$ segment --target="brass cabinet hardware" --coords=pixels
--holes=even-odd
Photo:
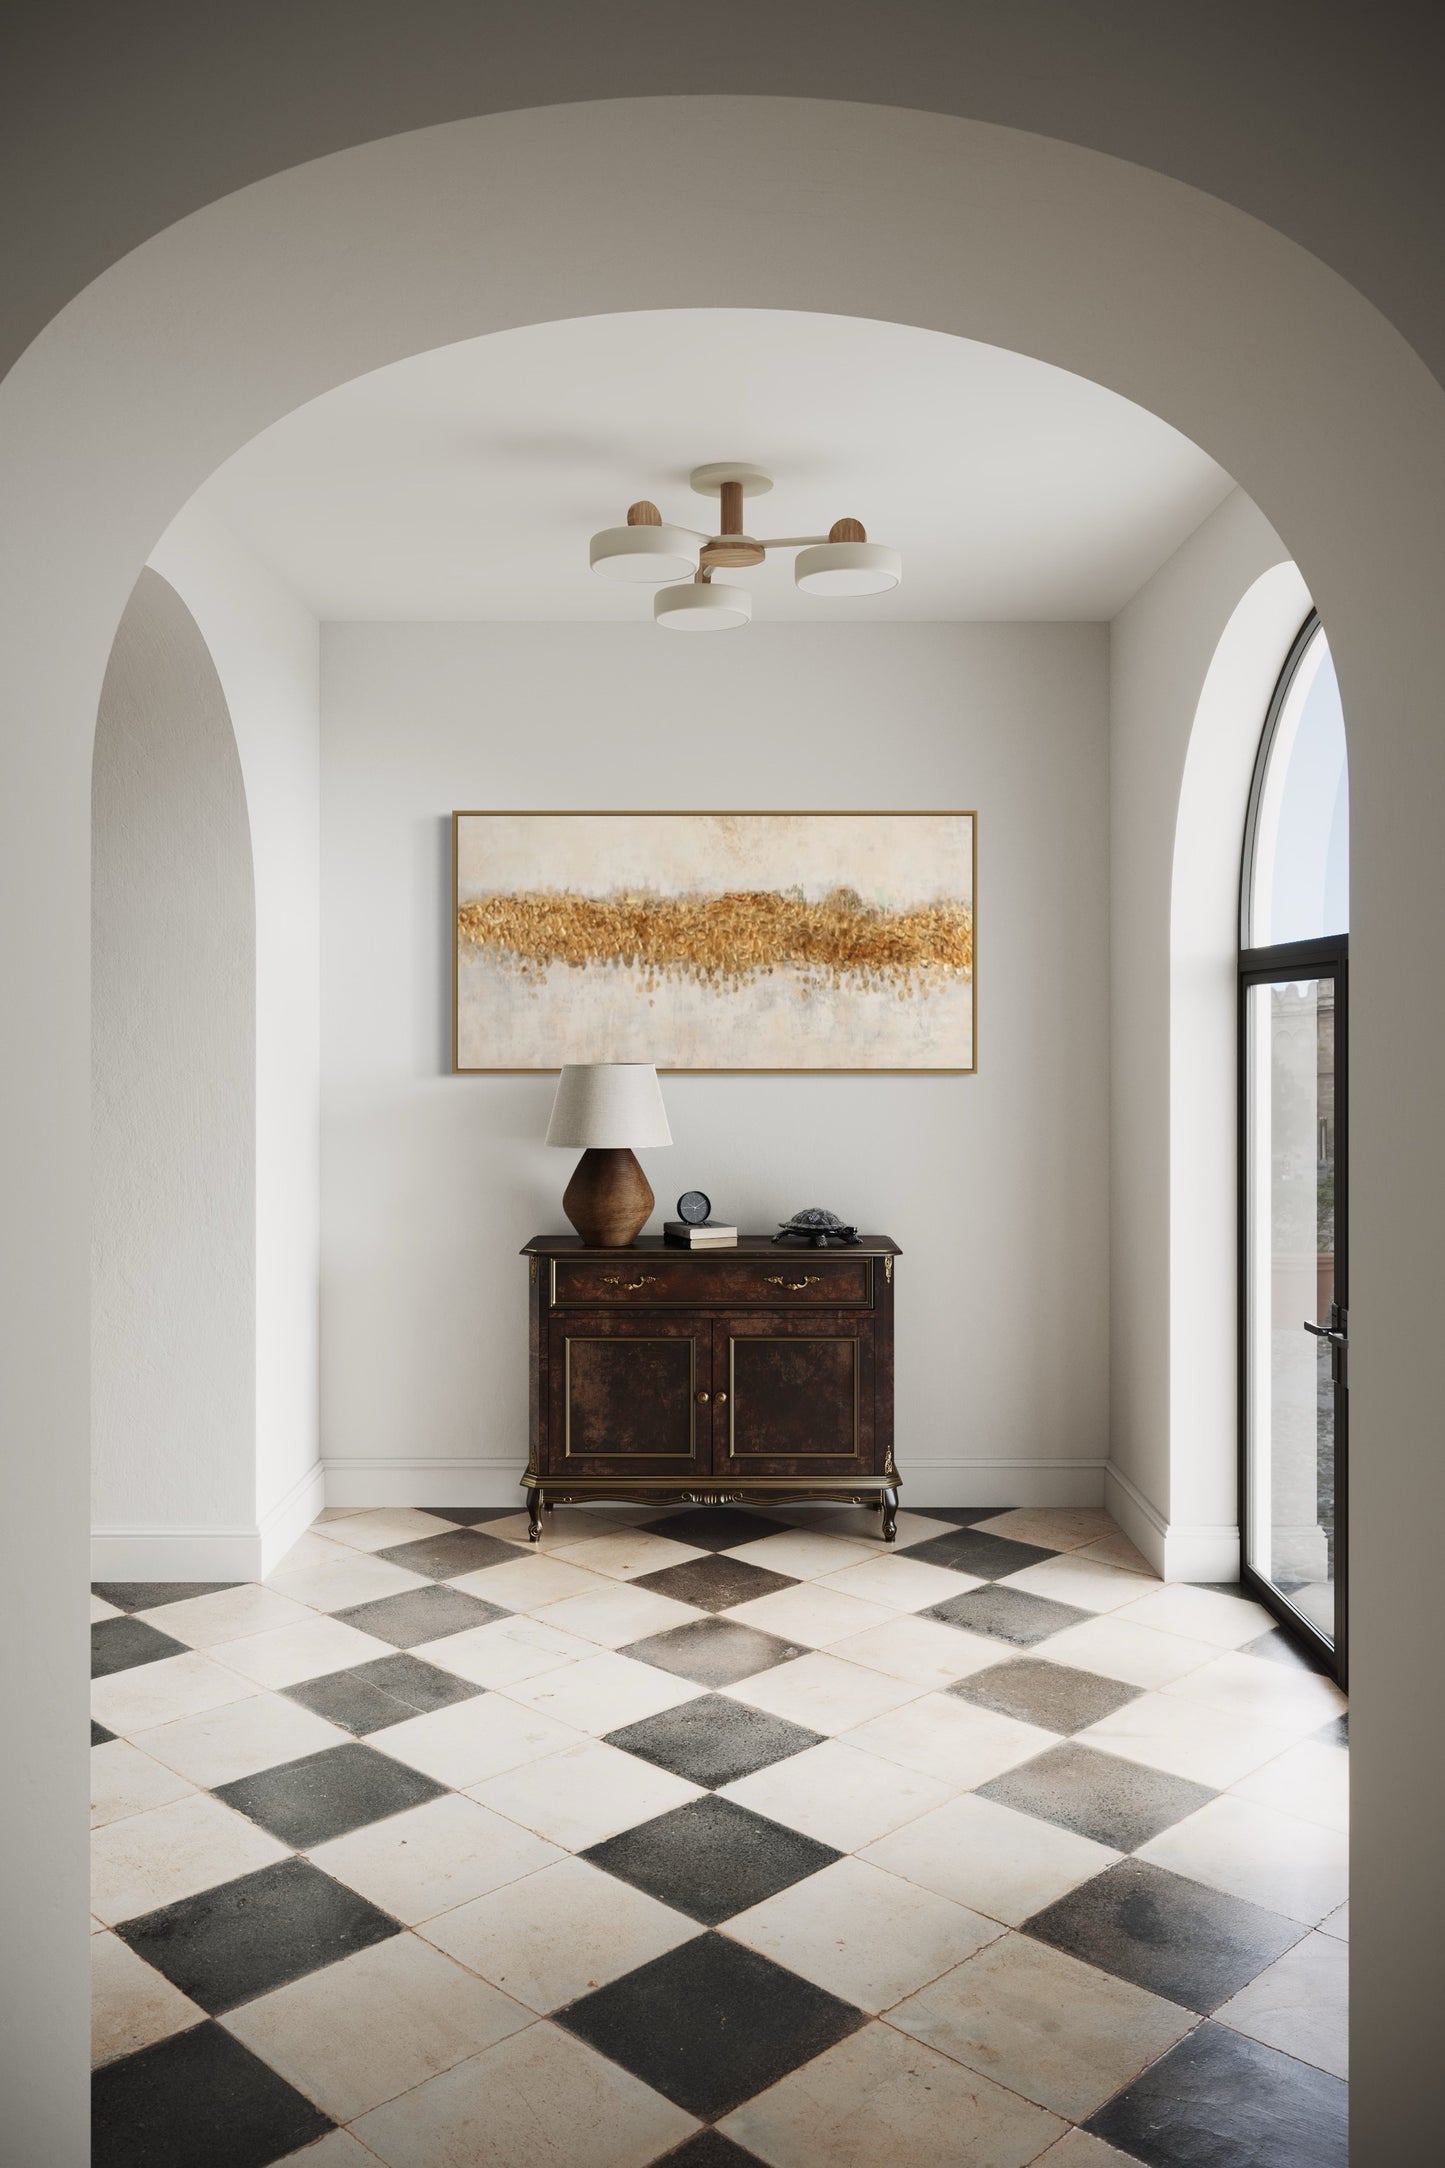
[[[765,1284],[775,1285],[791,1291],[800,1291],[811,1284],[822,1284],[822,1276],[806,1275],[799,1279],[790,1280],[781,1275],[765,1275]]]
[[[886,1282],[891,1285],[893,1273],[893,1258],[892,1254],[886,1254],[883,1260]]]
[[[696,1398],[699,1404],[704,1404],[708,1402],[710,1397],[709,1393],[706,1389],[697,1391]]]
[[[530,1279],[533,1284],[536,1283],[538,1275],[538,1259],[534,1256],[530,1261]]]
[[[720,1406],[726,1404],[728,1399],[728,1395],[726,1391],[720,1391],[715,1395],[716,1404]]]
[[[643,1275],[633,1281],[624,1281],[620,1275],[603,1275],[601,1284],[622,1288],[626,1291],[635,1291],[654,1283],[655,1275]]]

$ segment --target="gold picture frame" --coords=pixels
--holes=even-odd
[[[452,1072],[457,1075],[555,1073],[564,1061],[653,1059],[662,1074],[975,1074],[977,1070],[977,814],[972,810],[558,810],[491,808],[452,812]],[[665,1057],[748,1036],[761,1040],[776,1056],[759,1062]],[[897,1049],[900,1059],[776,1058],[789,1040],[835,1054],[861,1036],[874,1056]],[[767,874],[769,861],[813,878],[788,881]],[[719,868],[712,887],[697,886],[695,863]],[[931,830],[888,831],[897,823],[931,823]],[[790,1010],[793,998],[809,1004],[805,1022]]]

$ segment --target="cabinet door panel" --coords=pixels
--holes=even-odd
[[[871,1319],[859,1316],[775,1314],[756,1318],[731,1317],[715,1326],[714,1373],[716,1380],[714,1473],[737,1477],[872,1473],[874,1377]]]
[[[689,1321],[664,1316],[579,1314],[553,1322],[550,1330],[548,1472],[555,1477],[629,1475],[663,1477],[707,1472],[710,1458],[711,1428],[707,1391],[711,1352],[706,1335]]]

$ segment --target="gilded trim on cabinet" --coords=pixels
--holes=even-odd
[[[641,1458],[665,1458],[671,1460],[696,1457],[696,1429],[697,1343],[695,1338],[679,1334],[649,1336],[639,1335],[564,1335],[563,1413],[564,1417],[563,1458],[572,1459],[571,1434],[572,1397],[571,1392],[571,1350],[575,1340],[579,1343],[631,1348],[647,1344],[670,1346],[686,1345],[689,1353],[689,1415],[690,1435],[688,1455],[673,1451],[657,1453],[614,1450],[577,1458],[613,1458],[629,1460]]]
[[[861,1340],[858,1336],[790,1334],[786,1335],[730,1334],[728,1342],[728,1459],[745,1464],[750,1459],[774,1460],[780,1457],[777,1453],[740,1454],[736,1447],[735,1432],[737,1401],[735,1358],[738,1344],[749,1346],[768,1345],[793,1346],[810,1344],[851,1347],[853,1356],[853,1418],[854,1440],[852,1454],[821,1453],[816,1457],[821,1461],[843,1458],[859,1459],[861,1455]]]

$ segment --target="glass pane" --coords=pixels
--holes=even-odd
[[[1317,633],[1295,669],[1275,726],[1256,817],[1247,946],[1264,946],[1343,933],[1348,930],[1348,780],[1344,725],[1334,667],[1323,633]]]
[[[1248,1301],[1247,1324],[1250,1563],[1325,1637],[1333,1641],[1335,1617],[1335,1400],[1329,1344],[1305,1331],[1305,1321],[1329,1325],[1335,1294],[1335,989],[1332,977],[1250,987],[1247,998]]]

